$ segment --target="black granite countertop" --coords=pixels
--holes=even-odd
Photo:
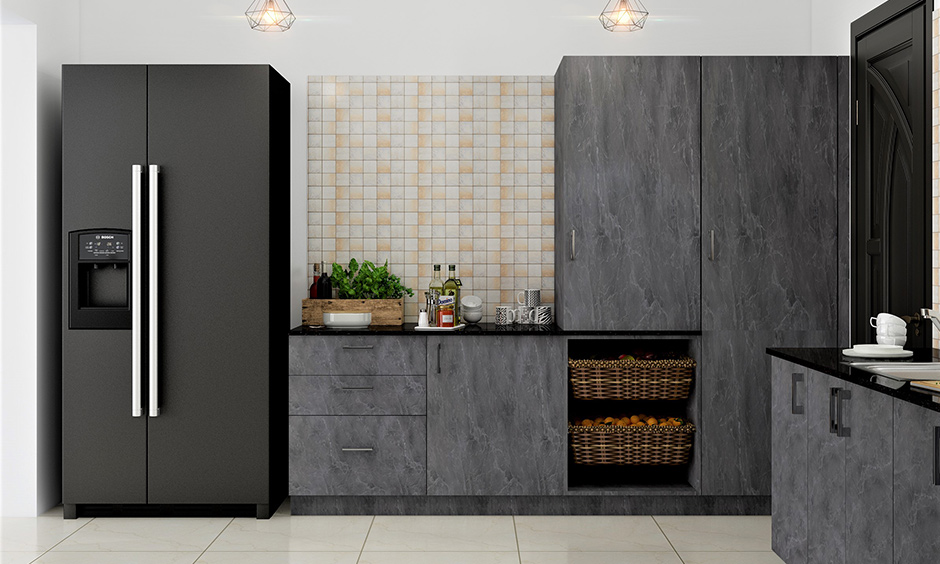
[[[881,359],[850,359],[841,355],[842,348],[767,348],[767,354],[797,364],[804,367],[836,377],[851,383],[883,393],[935,411],[940,412],[940,404],[934,402],[930,394],[913,391],[907,383],[902,388],[895,390],[876,383],[871,373],[849,366],[843,362],[937,362],[940,368],[940,351],[933,349],[915,349],[913,357],[893,361]]]
[[[405,324],[398,326],[371,326],[366,329],[334,329],[301,325],[290,330],[289,335],[294,336],[360,335],[519,335],[592,335],[599,336],[603,335],[644,336],[698,336],[701,332],[665,331],[643,331],[635,332],[613,331],[564,331],[555,324],[549,325],[529,325],[525,324],[503,325],[498,325],[491,323],[469,324],[464,328],[454,331],[420,331],[416,329],[416,324]]]

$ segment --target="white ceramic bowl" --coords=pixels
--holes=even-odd
[[[481,320],[483,315],[481,311],[468,311],[464,310],[462,313],[462,319],[469,323],[476,323]]]
[[[878,336],[891,337],[906,337],[907,333],[907,326],[887,325],[882,326],[880,324],[875,331]]]
[[[469,310],[481,309],[483,304],[482,299],[476,296],[472,295],[468,295],[461,299],[461,306]]]
[[[372,317],[372,313],[353,313],[323,312],[323,322],[326,327],[331,328],[356,329],[365,329],[370,325]]]
[[[884,345],[893,345],[903,347],[906,342],[906,337],[902,336],[898,337],[891,337],[878,335],[876,338],[877,343]]]

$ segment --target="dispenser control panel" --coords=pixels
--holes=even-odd
[[[90,234],[86,233],[79,236],[79,260],[114,260],[125,261],[130,260],[130,254],[129,235],[117,233],[98,233]]]

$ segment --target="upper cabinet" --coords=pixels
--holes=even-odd
[[[555,77],[556,239],[556,307],[558,324],[567,330],[697,330],[701,329],[700,122],[700,57],[564,57]]]

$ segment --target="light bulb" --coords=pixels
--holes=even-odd
[[[272,25],[276,24],[279,19],[280,12],[274,2],[269,0],[266,4],[264,12],[262,18],[263,22],[268,25]]]

